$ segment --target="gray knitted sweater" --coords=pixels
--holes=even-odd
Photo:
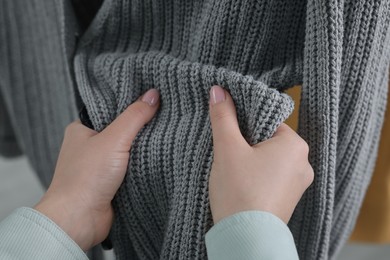
[[[19,143],[32,162],[45,185],[50,181],[64,126],[76,116],[76,103],[73,90],[75,86],[87,108],[95,129],[101,130],[142,93],[153,86],[160,90],[162,103],[158,114],[139,134],[133,144],[128,173],[114,201],[116,217],[111,236],[118,259],[206,259],[204,235],[212,225],[208,199],[208,178],[213,156],[210,124],[208,116],[208,90],[214,84],[220,84],[230,91],[236,105],[241,129],[248,142],[252,144],[269,138],[280,123],[288,117],[293,108],[292,100],[282,91],[297,84],[302,84],[299,131],[310,147],[310,161],[315,172],[315,180],[300,202],[289,224],[301,259],[333,259],[347,239],[352,229],[373,169],[385,109],[390,52],[390,0],[268,1],[225,0],[221,1],[203,0],[174,1],[170,0],[106,0],[76,47],[75,35],[80,34],[80,27],[69,2],[64,0],[0,1],[0,87]]]

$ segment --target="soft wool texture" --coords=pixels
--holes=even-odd
[[[15,0],[0,2],[0,86],[20,144],[31,160],[43,182],[47,184],[51,177],[64,126],[77,116],[73,85],[78,90],[96,128],[99,132],[143,92],[152,87],[160,89],[162,103],[159,113],[139,134],[132,148],[128,173],[114,201],[116,217],[111,236],[118,259],[206,259],[204,235],[212,225],[208,199],[208,179],[213,156],[210,124],[208,116],[208,91],[213,84],[220,84],[230,91],[236,104],[241,129],[248,142],[255,143],[269,138],[293,108],[292,100],[281,91],[297,84],[302,84],[299,131],[310,147],[310,161],[315,172],[315,180],[300,202],[289,224],[301,259],[334,259],[351,232],[373,169],[386,102],[390,51],[390,2],[386,0],[314,1],[244,1],[224,0],[154,1],[106,0],[76,47],[76,38],[82,32],[69,1]]]

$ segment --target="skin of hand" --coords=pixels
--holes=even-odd
[[[304,192],[312,183],[314,176],[313,170],[308,160],[309,149],[307,143],[294,131],[283,122],[271,138],[252,146],[248,144],[242,135],[239,128],[234,103],[229,93],[219,86],[212,86],[210,93],[210,117],[213,133],[214,157],[209,183],[209,191],[210,203],[213,219],[215,224],[224,218],[242,211],[256,210],[269,212],[277,216],[287,224],[297,204]]]
[[[155,89],[151,89],[131,105],[100,133],[86,127],[78,121],[71,123],[66,129],[54,176],[50,186],[41,200],[34,208],[40,212],[50,218],[60,227],[85,251],[104,240],[108,235],[113,219],[113,210],[111,204],[113,197],[123,181],[128,164],[130,148],[135,137],[142,127],[153,118],[159,106],[159,92]]]

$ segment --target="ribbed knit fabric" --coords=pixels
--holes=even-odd
[[[70,1],[60,0],[51,1],[41,0],[0,0],[0,92],[6,104],[0,104],[0,155],[12,156],[20,154],[18,145],[28,157],[43,186],[47,188],[51,181],[66,125],[78,118],[74,89],[72,60],[77,37],[81,33]],[[102,259],[102,254],[100,248],[88,253],[91,259],[96,260]],[[13,140],[16,135],[17,142]],[[9,112],[9,117],[4,113]],[[11,120],[14,127],[11,127]],[[14,129],[14,134],[10,131]]]
[[[152,87],[159,88],[161,95],[161,106],[158,114],[139,134],[133,144],[128,173],[114,201],[116,217],[111,236],[118,259],[206,259],[204,236],[212,224],[208,200],[208,176],[212,161],[212,145],[210,123],[208,117],[208,90],[214,84],[220,84],[230,91],[236,105],[241,129],[248,142],[255,143],[270,137],[277,127],[292,111],[292,101],[281,91],[296,84],[302,84],[299,133],[310,145],[310,160],[315,172],[315,180],[300,202],[289,224],[294,236],[300,259],[333,259],[350,234],[373,169],[386,101],[390,46],[390,2],[386,0],[314,1],[264,1],[224,0],[154,1],[106,0],[77,47],[73,69],[69,62],[73,56],[75,19],[65,0],[48,3],[42,0],[0,2],[4,11],[0,13],[0,41],[0,59],[0,84],[6,99],[11,101],[10,115],[25,115],[15,121],[33,133],[18,132],[18,136],[43,179],[51,173],[37,154],[51,158],[60,144],[54,137],[62,133],[62,127],[74,114],[71,84],[74,70],[76,84],[96,129],[100,131],[143,92]],[[46,141],[34,126],[38,125],[43,133],[53,130],[53,141]],[[43,101],[38,104],[19,100],[31,96]],[[41,149],[46,142],[54,142],[50,149]],[[34,111],[40,111],[41,117],[31,120]],[[47,122],[58,121],[52,129]],[[9,15],[21,13],[22,9],[23,17]]]
[[[77,110],[74,99],[74,94],[70,72],[70,61],[75,42],[74,35],[76,28],[75,20],[72,16],[72,10],[69,3],[62,1],[28,1],[18,0],[14,1],[0,0],[0,88],[12,121],[14,121],[15,134],[23,151],[27,154],[42,183],[46,187],[50,184],[63,135],[65,126],[77,117]]]

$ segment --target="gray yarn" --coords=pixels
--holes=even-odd
[[[6,102],[7,110],[14,125],[15,135],[21,148],[28,157],[42,184],[46,187],[50,184],[66,125],[77,118],[77,109],[75,103],[70,72],[71,58],[73,54],[75,41],[73,35],[76,29],[71,7],[67,1],[52,1],[34,0],[30,1],[18,0],[0,0],[0,87],[2,96]]]
[[[72,75],[72,61],[76,40],[79,29],[70,2],[63,0],[48,1],[44,0],[0,0],[0,94],[6,102],[0,105],[0,114],[8,112],[11,120],[7,120],[8,116],[0,116],[0,155],[10,156],[19,154],[19,146],[27,156],[43,187],[47,188],[51,181],[66,126],[78,117]],[[100,248],[96,248],[87,253],[91,260],[103,259]],[[17,142],[13,141],[16,136]]]
[[[162,103],[158,114],[139,134],[133,144],[128,173],[114,201],[116,217],[111,236],[118,259],[206,259],[204,236],[212,224],[208,202],[208,176],[212,160],[212,145],[210,124],[208,116],[208,90],[214,84],[220,84],[229,90],[236,104],[241,129],[248,142],[255,143],[270,137],[277,127],[292,111],[292,102],[282,91],[296,84],[303,84],[300,111],[299,133],[309,143],[311,163],[315,172],[315,180],[300,202],[289,224],[294,236],[301,259],[334,259],[351,232],[374,166],[386,101],[390,51],[390,2],[385,0],[314,1],[210,1],[152,1],[106,0],[76,49],[73,34],[79,30],[66,0],[49,4],[42,0],[27,1],[24,19],[11,18],[9,13],[16,14],[24,1],[0,1],[0,28],[0,84],[2,93],[10,103],[10,114],[18,117],[15,124],[30,128],[32,133],[17,132],[18,139],[42,176],[51,176],[50,168],[37,158],[46,156],[51,164],[55,160],[48,156],[60,146],[54,137],[46,140],[41,132],[52,130],[55,137],[62,134],[62,128],[75,114],[72,85],[74,79],[96,129],[101,130],[142,93],[153,86],[160,90]],[[44,38],[45,48],[35,43]],[[42,14],[44,9],[47,16],[37,18],[34,14]],[[40,31],[36,32],[26,29],[38,26]],[[54,128],[50,128],[52,120],[59,120]],[[39,107],[29,99],[41,101]],[[42,115],[35,120],[30,120],[35,114]],[[74,56],[74,69],[69,63]],[[23,48],[10,49],[17,45]]]
[[[0,123],[1,121],[0,128],[0,144],[1,142],[0,150],[0,154],[5,157],[14,157],[22,154],[22,151],[21,151],[16,139],[10,118],[9,117],[9,113],[8,113],[2,96],[0,94]]]

